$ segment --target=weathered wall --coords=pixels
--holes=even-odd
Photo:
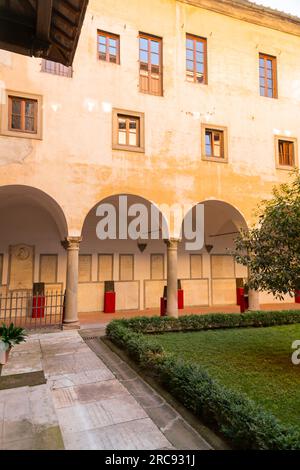
[[[71,233],[79,233],[86,215],[96,202],[109,195],[126,192],[140,195],[157,203],[196,202],[209,198],[224,200],[239,208],[249,222],[252,218],[252,212],[259,200],[269,195],[273,185],[288,178],[286,172],[275,169],[274,142],[274,128],[299,138],[300,102],[300,65],[295,59],[295,51],[299,50],[300,38],[245,22],[171,0],[132,0],[128,1],[92,0],[88,10],[74,65],[74,77],[69,79],[40,72],[41,60],[0,52],[0,85],[13,90],[42,94],[44,99],[44,129],[42,141],[0,137],[0,185],[22,183],[42,189],[53,197],[62,207],[66,215]],[[138,93],[138,31],[164,36],[164,98]],[[102,102],[109,103],[114,107],[146,112],[146,155],[111,150],[111,113],[104,113]],[[185,32],[197,34],[208,38],[208,59],[209,85],[205,86],[188,83],[185,79]],[[229,127],[229,164],[222,164],[201,161],[201,122],[208,122]],[[258,80],[258,55],[260,51],[278,56],[279,100],[259,97]],[[121,66],[98,62],[96,51],[96,28],[121,34]]]

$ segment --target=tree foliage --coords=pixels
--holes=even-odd
[[[248,231],[242,231],[236,241],[236,249],[235,253],[237,261],[249,268],[249,277],[248,286],[259,291],[266,291],[280,298],[287,294],[294,295],[294,291],[300,289],[300,176],[297,169],[293,174],[291,181],[274,188],[272,198],[267,201],[263,201],[258,210],[259,224]]]

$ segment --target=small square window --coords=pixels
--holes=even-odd
[[[121,110],[113,110],[113,149],[120,150],[124,150],[140,152],[144,152],[144,114],[142,113],[133,112]]]
[[[97,35],[97,43],[98,59],[107,62],[116,64],[120,64],[120,36],[110,33],[98,30]]]
[[[35,139],[42,139],[42,97],[37,95],[33,95],[25,93],[19,93],[7,90],[6,89],[4,105],[2,106],[1,119],[1,126],[0,133],[3,135]]]
[[[213,161],[227,162],[227,129],[223,127],[212,126],[206,125],[202,125],[202,160]]]
[[[277,168],[281,169],[285,169],[289,170],[293,168],[297,165],[297,139],[293,138],[289,138],[276,136],[275,138],[276,154],[276,164]]]

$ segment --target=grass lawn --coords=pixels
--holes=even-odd
[[[235,329],[182,333],[168,333],[152,336],[163,346],[166,351],[171,352],[189,361],[198,363],[209,372],[211,376],[229,388],[243,393],[270,411],[285,424],[296,425],[300,430],[300,366],[292,365],[291,358],[293,352],[291,345],[296,340],[300,340],[300,324],[294,325],[263,328]]]

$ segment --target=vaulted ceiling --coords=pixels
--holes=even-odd
[[[67,66],[72,65],[78,42],[87,6],[89,0],[0,0],[0,49],[6,50],[30,56],[39,57],[61,63]]]

